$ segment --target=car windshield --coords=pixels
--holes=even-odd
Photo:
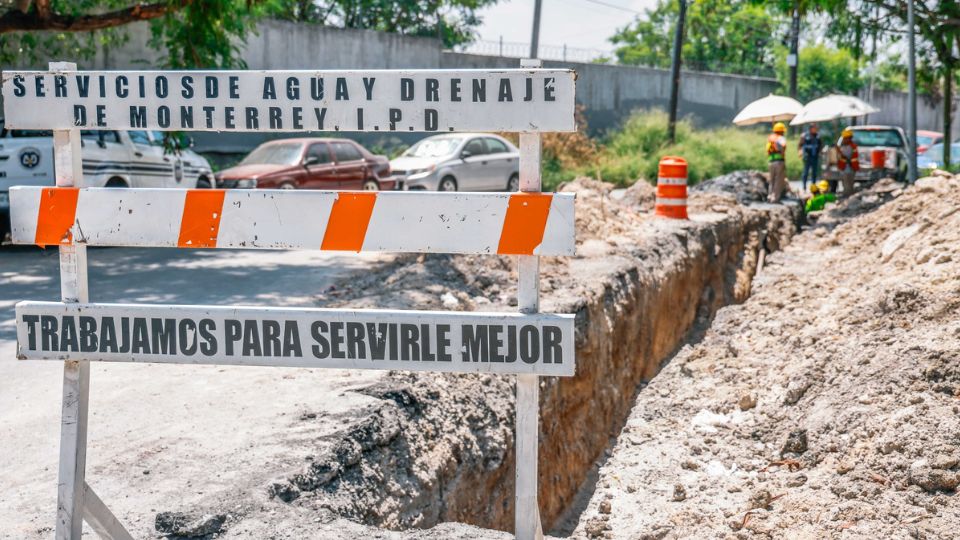
[[[899,134],[896,130],[853,130],[853,140],[856,145],[870,147],[876,146],[899,147],[904,146]]]
[[[918,145],[923,146],[928,146],[932,144],[935,140],[935,138],[931,136],[919,135],[917,137]]]
[[[297,143],[288,143],[286,144],[270,144],[261,146],[257,148],[241,161],[240,165],[268,164],[273,165],[292,165],[298,163],[301,155],[302,145]]]
[[[404,152],[402,155],[408,157],[438,157],[448,155],[453,153],[462,141],[462,138],[450,137],[437,137],[423,140],[417,143]]]
[[[17,129],[9,130],[6,129],[4,121],[0,119],[0,137],[23,138],[29,138],[52,137],[54,133],[50,130],[21,130]]]

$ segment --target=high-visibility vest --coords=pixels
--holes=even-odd
[[[853,171],[860,171],[859,158],[859,153],[856,144],[851,141],[848,143],[841,143],[838,147],[838,169],[842,171],[846,169],[848,162]],[[843,146],[849,146],[851,151],[851,156],[849,159],[844,156]]]
[[[768,157],[768,161],[772,162],[775,161],[784,161],[785,146],[777,148],[782,135],[774,133],[769,135],[766,147]]]

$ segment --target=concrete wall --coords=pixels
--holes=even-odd
[[[874,92],[873,98],[865,99],[881,111],[871,115],[865,120],[872,124],[894,124],[906,128],[908,122],[907,115],[908,103],[907,94],[899,92]],[[917,103],[917,129],[926,129],[938,131],[943,131],[943,103],[940,99],[934,103],[926,96],[918,96]],[[954,141],[960,136],[960,124],[955,117],[952,129]],[[953,108],[956,110],[956,101]]]
[[[388,68],[513,68],[519,66],[519,59],[444,52],[438,40],[359,30],[347,30],[278,21],[263,21],[258,28],[258,33],[248,38],[241,54],[249,69],[365,69]],[[585,106],[593,130],[612,128],[633,108],[666,107],[669,99],[669,71],[649,68],[548,61],[546,67],[570,67],[578,72],[577,99]],[[727,124],[744,105],[773,91],[776,83],[770,79],[714,74],[685,72],[682,77],[680,116],[692,115],[701,125]],[[130,42],[123,48],[98,55],[89,67],[105,69],[141,68],[156,65],[161,59],[161,53],[150,49],[147,43],[149,32],[144,24],[132,28]]]
[[[670,71],[661,69],[568,62],[545,61],[545,67],[566,67],[574,69],[578,73],[577,88],[577,100],[585,106],[591,130],[604,130],[618,125],[629,111],[640,108],[668,107],[670,87]],[[773,92],[777,83],[771,79],[684,71],[682,75],[679,110],[680,117],[691,116],[700,125],[728,125],[740,109],[750,102]],[[473,68],[518,67],[518,59],[444,52],[439,66],[446,69]]]
[[[242,48],[242,57],[249,69],[379,69],[436,67],[440,64],[441,48],[437,40],[362,30],[349,30],[271,20],[265,20],[260,23],[255,34],[251,34]],[[162,60],[163,52],[152,49],[148,44],[150,33],[147,23],[136,23],[129,28],[130,41],[122,47],[100,53],[91,62],[80,62],[80,66],[94,69],[136,69],[155,68]]]

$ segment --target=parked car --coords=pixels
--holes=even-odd
[[[414,190],[461,191],[517,191],[519,187],[519,150],[507,140],[499,136],[486,134],[447,134],[429,137],[416,143],[397,158],[391,161],[391,167],[397,178],[402,178],[406,189]]]
[[[917,130],[917,151],[918,155],[925,153],[930,147],[943,141],[943,133],[929,130]]]
[[[853,140],[859,151],[860,170],[855,174],[855,181],[860,182],[874,181],[884,177],[893,177],[901,181],[906,178],[907,172],[907,137],[901,128],[894,126],[871,125],[873,126],[854,126],[850,128],[853,132]],[[883,159],[882,166],[873,167],[873,151],[882,151]]]
[[[917,165],[918,169],[926,169],[939,168],[943,167],[943,151],[944,147],[942,143],[937,143],[928,148],[927,151],[917,157]],[[953,143],[951,146],[951,164],[955,164],[960,163],[960,143]]]
[[[189,144],[175,152],[167,152],[163,145],[163,134],[159,132],[138,131],[82,130],[81,135],[81,151],[83,174],[79,187],[170,187],[213,188],[214,176],[207,160],[189,149]],[[18,185],[37,186],[55,186],[52,131],[5,129],[0,123],[0,241],[9,230],[9,187]]]
[[[396,183],[391,176],[389,160],[384,156],[374,155],[356,142],[346,139],[318,138],[297,138],[275,140],[262,144],[252,151],[237,165],[217,173],[217,187],[244,188],[354,190],[393,190]]]

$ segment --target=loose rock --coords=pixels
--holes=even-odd
[[[162,512],[157,514],[155,521],[155,529],[160,533],[185,538],[201,538],[221,532],[226,519],[226,515],[220,514],[197,514],[182,512]]]
[[[790,454],[804,454],[808,449],[807,430],[803,429],[790,432],[783,445],[781,451],[781,455]]]

